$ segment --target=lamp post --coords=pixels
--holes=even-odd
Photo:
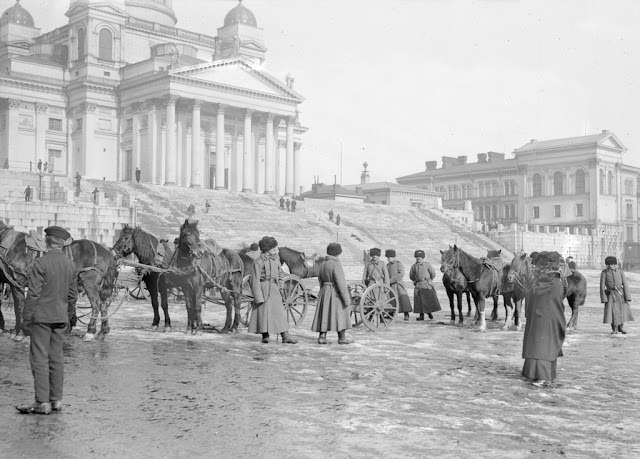
[[[43,173],[41,172],[40,171],[38,175],[39,177],[39,201],[42,201],[43,199],[42,185],[42,181]]]

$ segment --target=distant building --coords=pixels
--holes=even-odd
[[[317,199],[350,202],[363,203],[365,200],[365,196],[347,188],[339,185],[326,185],[321,183],[312,184],[312,189],[300,195],[305,199]]]
[[[267,50],[255,16],[241,1],[223,18],[210,18],[210,24],[221,23],[216,36],[176,28],[177,19],[172,8],[172,0],[71,0],[67,12],[68,24],[43,34],[35,25],[34,17],[19,2],[5,11],[0,19],[0,164],[7,164],[9,169],[29,171],[38,160],[48,163],[52,173],[71,177],[77,172],[88,179],[131,180],[139,167],[142,182],[292,195],[297,193],[301,186],[302,135],[306,130],[298,118],[298,108],[304,98],[293,89],[294,78],[290,75],[282,82],[261,69]]]
[[[517,223],[522,228],[547,232],[567,231],[573,234],[588,234],[601,238],[604,246],[619,247],[622,241],[638,241],[638,184],[640,169],[623,164],[623,157],[627,149],[612,132],[603,131],[599,134],[542,141],[533,140],[513,151],[513,158],[505,159],[503,153],[490,152],[478,154],[476,163],[467,163],[467,156],[442,157],[442,168],[437,168],[437,161],[427,161],[425,171],[397,178],[399,184],[442,192],[444,208],[463,209],[466,201],[471,201],[476,221],[509,224]]]

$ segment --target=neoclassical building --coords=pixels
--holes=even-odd
[[[264,193],[298,195],[301,187],[302,135],[307,129],[300,123],[298,108],[304,98],[294,90],[292,76],[281,81],[263,70],[267,49],[256,17],[241,1],[223,18],[211,18],[211,24],[220,23],[216,37],[180,29],[170,0],[71,0],[66,14],[68,23],[42,35],[33,16],[26,8],[27,0],[18,1],[0,18],[0,166],[16,170],[33,170],[39,160],[47,163],[49,171],[55,174],[112,180],[131,180],[139,167],[142,182]]]
[[[638,182],[640,178],[640,169],[624,164],[624,157],[627,149],[613,132],[603,131],[598,134],[541,141],[533,140],[513,151],[513,158],[506,158],[503,153],[490,152],[477,154],[477,162],[467,163],[467,156],[442,157],[442,167],[437,168],[437,161],[427,161],[425,171],[397,178],[398,183],[442,192],[444,208],[463,209],[466,202],[470,201],[477,221],[507,224],[518,223],[520,228],[548,232],[567,231],[572,234],[588,234],[602,239],[603,245],[608,245],[614,241],[638,241]]]

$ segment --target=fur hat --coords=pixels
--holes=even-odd
[[[63,241],[65,241],[71,238],[71,236],[69,232],[63,228],[59,226],[49,226],[51,227],[47,227],[44,231],[47,236],[49,236],[57,238]]]
[[[396,257],[396,251],[393,249],[389,249],[385,250],[385,257],[391,258],[392,257]]]
[[[338,243],[330,243],[327,247],[326,251],[327,255],[336,256],[340,255],[342,252],[342,248],[340,244]]]
[[[258,243],[254,243],[256,242],[250,244],[249,248],[250,251],[255,251],[259,250],[259,246]]]
[[[417,250],[414,252],[414,256],[415,258],[422,257],[420,258],[425,258],[425,252],[422,250]]]
[[[605,264],[608,265],[617,265],[617,260],[615,256],[607,256],[605,259]]]
[[[369,251],[369,255],[373,257],[374,256],[381,256],[381,249],[377,248],[371,248]]]
[[[278,246],[277,240],[274,238],[270,236],[264,236],[259,242],[259,248],[262,253],[267,252],[272,249]]]

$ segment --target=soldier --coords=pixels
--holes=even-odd
[[[604,305],[604,316],[603,323],[610,323],[612,329],[611,333],[615,335],[619,333],[623,334],[627,333],[623,326],[625,322],[634,320],[629,304],[631,301],[630,291],[623,270],[617,267],[617,259],[613,256],[607,256],[605,260],[606,268],[601,272],[600,283],[600,295],[601,301]]]
[[[296,211],[296,209],[297,203],[295,198],[291,200],[291,212],[295,213]]]
[[[330,222],[331,221],[333,221],[334,213],[332,209],[331,209],[328,214]]]
[[[396,251],[392,249],[388,249],[384,252],[388,262],[386,266],[389,274],[389,280],[390,286],[394,291],[398,300],[399,305],[398,312],[404,313],[404,320],[409,322],[409,314],[412,310],[411,303],[405,287],[403,283],[403,279],[405,271],[403,265],[396,257]]]
[[[282,195],[279,201],[280,209],[284,211],[284,208],[285,200],[283,196]]]
[[[135,174],[136,182],[139,183],[140,181],[141,175],[141,171],[139,167],[136,167]]]
[[[32,266],[28,284],[28,292],[23,313],[23,331],[26,336],[31,336],[30,349],[30,364],[34,379],[35,393],[35,402],[30,405],[17,406],[16,409],[22,413],[48,414],[52,411],[62,411],[64,367],[63,344],[63,333],[71,326],[75,325],[75,306],[77,298],[77,274],[75,264],[63,254],[62,249],[71,236],[65,229],[58,226],[52,226],[45,229],[45,238],[48,249],[46,254],[36,259]]]
[[[414,313],[418,313],[419,317],[415,320],[424,321],[424,313],[428,314],[429,319],[433,319],[432,313],[441,310],[440,304],[434,288],[433,280],[436,275],[435,271],[431,264],[424,260],[426,253],[422,250],[417,250],[413,253],[417,263],[412,265],[410,272],[410,278],[413,282],[415,287],[414,292]]]
[[[288,324],[286,312],[280,292],[280,287],[284,276],[278,254],[278,244],[275,238],[265,235],[259,242],[261,254],[253,263],[253,270],[250,281],[251,290],[254,298],[253,310],[251,315],[248,332],[262,335],[262,343],[268,343],[270,339],[270,333],[280,333],[282,337],[282,343],[293,344],[298,342],[288,334]]]
[[[27,186],[24,191],[25,198],[25,202],[31,202],[32,200],[32,189],[29,184]]]
[[[382,283],[389,286],[389,274],[385,265],[380,259],[381,251],[379,248],[371,248],[369,252],[371,259],[365,267],[363,274],[363,282],[367,287],[371,284],[376,283]]]
[[[336,225],[339,226],[340,226],[341,218],[340,214],[337,214],[336,219]]]
[[[351,328],[350,307],[351,302],[342,266],[338,258],[342,251],[341,245],[337,243],[330,243],[327,247],[327,256],[325,262],[321,266],[318,276],[320,288],[316,310],[311,330],[319,333],[318,344],[327,344],[326,331],[338,331],[338,344],[349,344],[353,341],[346,338],[346,329]]]
[[[287,211],[288,212],[290,212],[291,201],[287,198],[285,203]]]

